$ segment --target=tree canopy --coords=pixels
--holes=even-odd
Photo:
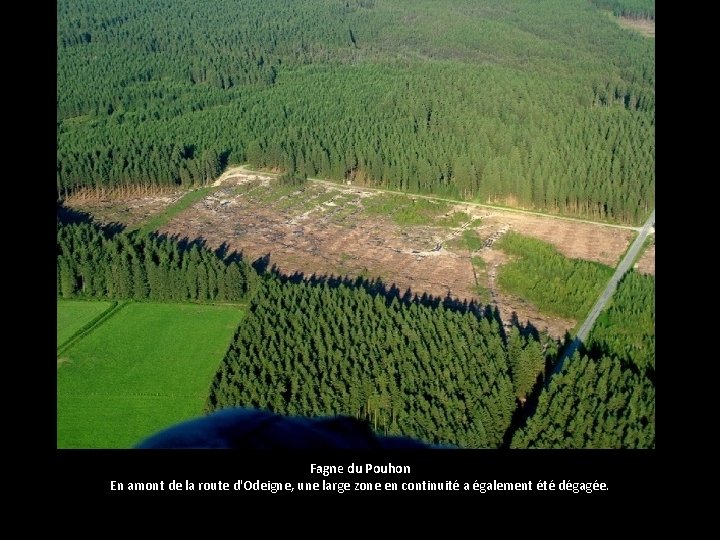
[[[196,2],[192,0],[62,0],[58,1],[57,188],[60,197],[76,188],[129,184],[204,184],[230,162],[244,162],[306,176],[343,180],[415,192],[423,192],[626,222],[639,222],[654,207],[654,49],[652,41],[624,31],[584,0],[438,0],[309,0],[302,2],[266,0]]]

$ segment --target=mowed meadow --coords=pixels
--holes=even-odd
[[[58,348],[64,345],[87,325],[89,325],[111,307],[115,303],[108,301],[77,301],[70,300],[62,302],[62,310],[58,302],[57,321],[57,344]]]
[[[129,303],[63,352],[58,360],[57,377],[57,448],[130,448],[146,436],[180,421],[200,415],[214,374],[229,345],[243,315],[243,310],[239,306],[147,303]],[[58,343],[62,336],[68,337],[102,312],[102,302],[83,302],[58,300]]]

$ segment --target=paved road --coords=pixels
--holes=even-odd
[[[654,209],[641,229],[637,237],[617,267],[614,273],[603,292],[593,307],[577,333],[574,340],[569,345],[553,371],[553,374],[558,373],[562,368],[565,359],[570,358],[578,348],[581,343],[587,340],[589,334],[596,320],[608,301],[614,293],[620,280],[630,268],[637,256],[655,221],[655,211]],[[552,378],[548,376],[548,382]]]

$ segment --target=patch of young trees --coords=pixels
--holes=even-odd
[[[498,276],[498,283],[506,290],[530,301],[544,312],[578,320],[586,316],[613,273],[610,267],[597,263],[580,259],[571,259],[564,256],[548,243],[510,231],[494,244],[497,247],[516,259],[502,266]]]
[[[655,369],[655,280],[654,276],[631,271],[621,280],[608,308],[600,315],[593,328],[588,340],[588,347],[612,357],[624,359],[634,364],[639,369],[654,373]]]
[[[614,15],[634,18],[655,19],[655,0],[592,0],[599,8],[612,10]]]

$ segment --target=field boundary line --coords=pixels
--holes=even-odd
[[[109,319],[130,302],[128,301],[113,301],[112,305],[81,328],[71,336],[62,344],[57,346],[57,355],[58,357],[91,332]]]
[[[116,309],[118,302],[116,301],[111,301],[109,306],[104,310],[94,317],[66,339],[66,340],[56,346],[58,352],[65,347],[65,345],[76,338],[81,333],[93,325],[107,313],[111,310]]]

